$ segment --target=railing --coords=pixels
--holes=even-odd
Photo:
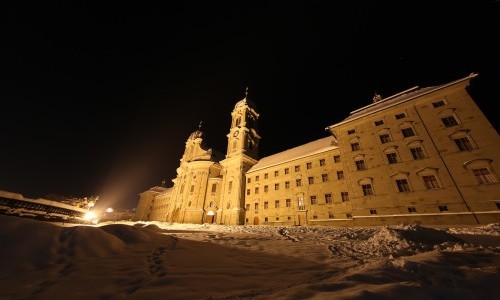
[[[300,205],[296,208],[299,210],[305,210],[305,205]]]

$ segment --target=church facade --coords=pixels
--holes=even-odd
[[[329,136],[264,158],[259,157],[258,113],[255,105],[247,96],[236,104],[232,112],[226,154],[222,155],[203,144],[203,132],[197,130],[189,136],[172,187],[156,186],[142,193],[133,220],[138,221],[157,221],[187,223],[210,223],[234,225],[302,225],[363,226],[418,223],[423,224],[485,224],[500,221],[500,184],[498,176],[500,140],[497,132],[466,91],[476,73],[455,81],[437,86],[423,88],[415,87],[383,99],[377,95],[371,104],[354,111],[344,120],[326,128]]]

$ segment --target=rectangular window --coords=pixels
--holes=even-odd
[[[246,194],[249,195],[250,195],[250,189],[247,189],[247,190]]]
[[[331,193],[327,193],[326,195],[325,193],[325,203],[328,204],[332,204],[332,195]]]
[[[276,183],[274,186],[274,190],[279,190],[279,183]]]
[[[333,212],[328,211],[330,212],[328,212],[328,217],[329,219],[333,219],[334,217],[334,216]]]
[[[259,187],[255,187],[255,194],[258,194],[259,192]]]
[[[288,216],[287,219],[289,221],[293,218],[290,216]]]
[[[255,177],[255,181],[259,181],[260,177],[258,175],[256,176]]]
[[[191,185],[190,189],[190,193],[193,193],[194,191],[194,187],[196,186],[192,185]],[[231,191],[231,183],[233,182],[230,182],[229,185],[229,194]]]
[[[408,212],[411,213],[416,213],[416,208],[414,207],[408,207]]]
[[[425,158],[425,155],[422,148],[420,147],[414,147],[416,148],[411,148],[410,150],[414,160],[423,159]]]
[[[255,213],[258,213],[259,205],[260,204],[256,203],[254,205],[254,209]]]
[[[448,209],[447,206],[438,206],[440,212],[444,212],[449,210]]]
[[[341,192],[341,196],[342,202],[348,202],[349,200],[349,196],[348,192]]]
[[[264,175],[264,179],[268,179],[268,173],[265,173]]]
[[[295,172],[299,172],[300,170],[300,166],[298,165],[294,167],[295,171]]]
[[[212,186],[211,193],[214,194],[216,193],[217,184],[212,184]]]
[[[356,163],[356,167],[358,171],[362,170],[366,170],[367,168],[365,164],[364,160],[357,160]]]
[[[286,199],[286,207],[291,207],[291,199]]]
[[[268,217],[265,217],[264,220],[266,222],[268,222]]]
[[[397,119],[401,119],[406,117],[406,114],[404,113],[399,113],[401,114],[396,114],[395,117]]]
[[[377,211],[375,209],[371,209],[370,212],[371,215],[377,215]]]
[[[306,168],[309,169],[313,168],[312,167],[312,163],[310,162],[309,162],[306,164]]]
[[[316,214],[314,214],[313,217],[313,219],[318,219],[318,215]]]
[[[454,139],[454,141],[460,151],[471,151],[473,148],[472,144],[468,138],[466,137],[462,137],[464,138],[460,138]]]
[[[348,130],[347,133],[349,135],[354,134],[356,132],[355,129],[351,129],[353,130]]]
[[[401,130],[403,135],[405,138],[410,137],[415,135],[413,129],[409,127],[410,128],[405,128]]]
[[[384,134],[379,136],[380,138],[381,143],[384,143],[382,144],[389,142],[391,142],[391,139],[389,134]]]
[[[341,162],[341,160],[340,155],[335,155],[334,157],[333,155],[334,162],[337,163]]]
[[[339,180],[343,180],[344,178],[344,172],[342,171],[337,171],[337,179]]]
[[[375,126],[379,126],[384,124],[384,121],[383,120],[379,120],[374,122],[375,124]]]
[[[422,176],[422,178],[424,182],[425,187],[429,190],[430,189],[438,189],[439,187],[438,181],[434,175],[428,175],[426,176]]]
[[[288,189],[290,188],[290,183],[291,182],[287,181],[285,183],[285,188]]]
[[[284,170],[285,174],[289,174],[289,168],[285,168]]]
[[[398,162],[397,158],[397,154],[395,153],[388,153],[386,154],[388,161],[389,164],[393,164]]]
[[[320,166],[325,166],[326,162],[325,163],[325,159],[321,159],[319,160]]]
[[[247,178],[247,183],[251,183],[251,178]]]
[[[275,208],[279,208],[280,206],[280,201],[279,200],[275,200]]]
[[[308,177],[308,183],[310,184],[314,184],[314,177]]]
[[[481,168],[479,169],[473,169],[473,173],[480,185],[481,184],[485,184],[494,183],[498,182],[498,181],[495,175],[491,173],[489,169],[485,168]]]
[[[445,105],[445,102],[442,100],[437,102],[432,103],[432,106],[435,108],[440,107]]]
[[[279,175],[279,171],[274,171],[274,177],[278,177]]]
[[[360,150],[360,146],[359,143],[355,142],[357,143],[351,143],[351,147],[352,151],[358,151]]]
[[[317,204],[317,200],[316,196],[310,196],[311,205],[316,205]]]
[[[276,217],[275,220],[278,221],[281,219],[278,217]]]
[[[452,127],[458,125],[458,123],[454,116],[447,116],[449,117],[441,118],[441,119],[445,127]]]
[[[250,204],[246,204],[246,207],[245,207],[248,212],[250,209]]]
[[[268,185],[265,185],[264,188],[264,192],[267,193],[268,191]]]
[[[301,179],[296,179],[296,185],[297,187],[301,186]]]
[[[268,207],[268,201],[265,201],[264,204],[264,209],[268,209],[269,205]]]
[[[373,192],[371,184],[363,184],[362,187],[363,192],[364,196],[368,196],[373,195]]]
[[[329,181],[328,174],[324,174],[320,175],[322,176],[322,182],[326,182]]]
[[[410,191],[410,188],[408,183],[406,179],[397,179],[396,182],[399,192],[406,192]]]

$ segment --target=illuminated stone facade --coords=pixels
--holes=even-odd
[[[203,145],[202,132],[198,130],[189,136],[173,187],[155,187],[142,193],[134,220],[150,220],[189,223],[216,223],[220,224],[360,226],[419,223],[424,224],[483,224],[500,221],[500,185],[497,173],[500,168],[500,141],[496,130],[480,110],[466,90],[476,73],[464,78],[442,85],[424,88],[415,87],[386,98],[376,95],[371,104],[354,111],[344,120],[325,128],[330,136],[260,159],[258,155],[259,138],[257,123],[259,115],[254,104],[246,98],[237,103],[233,111],[226,155],[222,157]]]

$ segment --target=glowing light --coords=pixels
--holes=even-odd
[[[114,210],[114,209],[110,207],[106,209],[107,214],[108,213],[112,213]]]
[[[89,211],[85,214],[84,219],[84,220],[89,221],[93,221],[91,220],[97,219],[97,215],[92,211]]]

